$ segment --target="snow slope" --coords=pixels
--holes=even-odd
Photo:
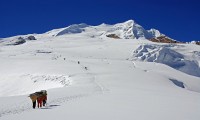
[[[4,43],[14,38],[10,38],[2,39],[5,41],[0,43],[0,67],[0,119],[5,120],[30,120],[41,119],[56,120],[54,119],[64,120],[68,119],[73,120],[103,120],[131,120],[135,119],[140,120],[198,120],[200,117],[200,81],[197,70],[195,76],[182,70],[191,70],[196,66],[198,71],[200,61],[199,53],[200,49],[199,46],[192,44],[156,44],[149,41],[142,37],[138,39],[114,39],[105,37],[106,31],[114,26],[103,24],[98,26],[90,26],[82,28],[85,31],[73,33],[66,32],[66,34],[55,36],[59,33],[67,28],[53,30],[43,34],[34,34],[37,40],[29,41],[19,45],[7,45]],[[48,103],[46,107],[34,109],[31,108],[32,104],[28,94],[47,88],[48,94]],[[195,61],[195,66],[189,65],[188,61]],[[120,35],[127,35],[119,30]]]

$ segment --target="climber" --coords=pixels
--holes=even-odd
[[[37,96],[34,92],[33,94],[30,94],[29,96],[32,101],[33,105],[33,109],[35,109],[36,105]]]

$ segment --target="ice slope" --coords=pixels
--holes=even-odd
[[[199,77],[200,77],[200,65],[199,63],[200,59],[199,59],[200,57],[197,51],[189,51],[188,54],[190,55],[183,55],[186,54],[181,51],[178,52],[173,49],[177,49],[175,48],[180,47],[184,48],[186,46],[193,46],[191,45],[187,45],[183,46],[174,44],[170,45],[158,45],[150,44],[152,45],[146,44],[146,45],[142,45],[135,50],[133,54],[133,58],[134,60],[138,60],[152,62],[162,63],[167,65],[171,67],[186,73],[192,75]],[[193,47],[198,47],[197,45]]]
[[[101,34],[112,26],[103,24],[97,27],[92,26],[85,28],[84,32],[73,34],[68,34],[57,36],[52,36],[58,34],[60,28],[44,34],[34,35],[38,39],[34,41],[27,41],[23,44],[12,46],[1,43],[0,54],[0,120],[30,120],[41,119],[56,120],[54,119],[64,120],[68,119],[73,120],[89,120],[93,119],[98,120],[131,120],[135,119],[140,120],[198,120],[200,117],[199,113],[200,111],[200,81],[199,77],[192,76],[171,67],[160,62],[148,62],[138,61],[142,56],[137,56],[138,59],[133,59],[136,52],[146,55],[152,53],[156,55],[162,49],[168,53],[174,53],[168,55],[177,55],[177,60],[181,59],[199,62],[199,46],[191,44],[182,44],[178,45],[164,44],[156,44],[144,39],[117,39],[107,38]],[[40,109],[32,109],[31,100],[28,98],[28,94],[43,89],[47,89],[48,93],[48,102],[47,106]],[[147,52],[141,52],[140,46],[145,47]],[[159,59],[160,61],[166,59]],[[9,40],[12,38],[6,38]]]

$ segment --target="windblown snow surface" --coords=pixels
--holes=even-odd
[[[42,34],[34,34],[37,40],[29,41],[19,45],[9,45],[4,43],[18,38],[16,37],[8,38],[0,40],[0,119],[5,120],[34,120],[38,119],[55,120],[144,120],[199,120],[200,116],[200,71],[199,67],[200,61],[200,47],[193,44],[158,44],[150,42],[144,38],[138,39],[114,39],[103,36],[109,28],[113,26],[103,24],[99,26],[78,27],[78,32],[71,28],[77,28],[77,26],[67,29],[58,29]],[[45,89],[48,91],[47,107],[32,109],[31,101],[28,94]],[[68,31],[74,31],[74,34]],[[58,35],[62,30],[63,32]]]

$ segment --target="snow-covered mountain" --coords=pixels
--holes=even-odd
[[[145,30],[142,26],[138,24],[133,20],[128,20],[128,21],[121,23],[116,24],[114,25],[110,25],[102,24],[98,26],[91,26],[84,23],[71,25],[65,28],[58,29],[54,30],[52,30],[46,33],[55,36],[66,35],[70,34],[83,33],[91,33],[91,31],[92,31],[100,32],[101,37],[111,35],[109,34],[114,34],[120,38],[123,39],[135,39],[144,38],[148,39],[161,36],[162,35],[159,31],[155,29]],[[93,36],[100,36],[95,34],[94,34]]]
[[[146,30],[132,19],[123,23],[119,23],[114,25],[102,24],[97,26],[93,26],[85,24],[76,24],[63,28],[52,30],[42,34],[35,34],[21,35],[0,39],[0,119],[5,120],[32,120],[44,118],[50,120],[56,120],[54,119],[64,120],[68,119],[73,120],[132,120],[191,120],[198,120],[200,117],[200,58],[200,48],[197,44],[170,43],[170,38],[154,29]],[[47,106],[41,108],[32,109],[32,103],[28,95],[39,90],[47,90],[48,97]],[[157,41],[160,43],[150,41],[149,39]],[[165,43],[160,42],[168,40]]]

